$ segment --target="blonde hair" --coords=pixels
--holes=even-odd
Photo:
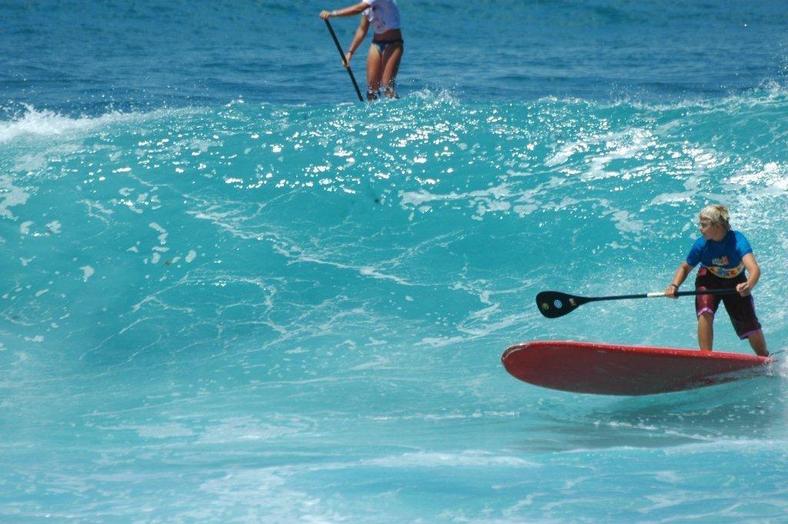
[[[699,214],[699,218],[708,220],[712,224],[718,224],[722,226],[727,230],[730,230],[730,225],[729,223],[730,217],[728,209],[722,205],[717,204],[713,205],[708,205],[701,210]]]

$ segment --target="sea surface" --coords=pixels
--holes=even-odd
[[[518,1],[478,2],[400,0],[406,49],[399,77],[400,100],[360,104],[318,11],[342,4],[284,1],[3,1],[0,12],[0,522],[532,523],[599,522],[788,523],[788,322],[785,305],[788,292],[788,10],[784,1],[730,2]],[[697,210],[716,201],[731,207],[733,227],[747,234],[763,272],[754,299],[775,363],[760,377],[692,391],[640,397],[593,396],[542,389],[509,376],[499,361],[506,347],[528,340],[561,339],[696,348],[693,299],[597,302],[550,321],[533,304],[537,291],[556,290],[587,296],[662,291],[695,238]],[[721,310],[716,323],[715,348],[749,355]],[[333,18],[338,37],[347,46],[358,22]],[[363,84],[365,44],[351,64]]]

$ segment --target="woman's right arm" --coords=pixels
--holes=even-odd
[[[320,17],[325,20],[332,17],[341,17],[352,16],[358,14],[362,12],[370,6],[364,2],[360,2],[360,3],[340,9],[331,11],[324,10],[320,13]]]

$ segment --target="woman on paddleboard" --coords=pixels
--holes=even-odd
[[[400,27],[400,15],[396,0],[362,0],[359,4],[332,11],[322,11],[319,16],[325,20],[334,17],[344,17],[351,16],[361,13],[362,17],[346,56],[346,62],[349,64],[353,55],[364,39],[371,23],[374,29],[374,34],[367,58],[367,100],[376,100],[379,96],[379,91],[382,85],[384,91],[384,95],[389,98],[397,98],[396,87],[396,77],[401,59],[404,51],[404,43]]]
[[[695,283],[696,290],[735,289],[738,293],[726,295],[696,295],[695,304],[698,321],[698,341],[701,350],[713,350],[713,321],[720,302],[723,302],[738,336],[742,339],[747,338],[755,353],[762,356],[769,356],[761,326],[756,316],[751,292],[760,278],[760,269],[749,243],[743,234],[730,228],[728,209],[721,205],[709,205],[702,209],[699,215],[700,238],[694,243],[685,261],[680,264],[665,292],[668,297],[677,298],[676,292],[695,266],[700,263]]]

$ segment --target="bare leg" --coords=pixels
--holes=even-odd
[[[709,313],[702,313],[698,318],[698,337],[699,349],[707,351],[711,351],[713,346],[713,324],[714,316]]]
[[[751,334],[748,338],[750,344],[755,353],[760,356],[769,356],[764,336],[762,330],[759,330]]]
[[[368,54],[367,61],[367,100],[374,100],[378,98],[378,93],[381,83],[381,74],[383,67],[383,60],[378,48],[375,44],[371,44]]]
[[[391,45],[387,47],[382,58],[382,72],[381,83],[385,90],[385,95],[389,98],[397,98],[396,88],[395,83],[398,70],[401,59],[404,52],[403,44],[397,45]]]

